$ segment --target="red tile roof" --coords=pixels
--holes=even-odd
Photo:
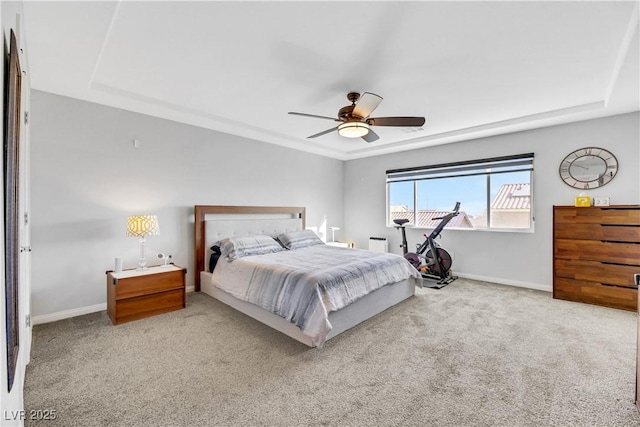
[[[418,210],[418,222],[417,227],[434,228],[442,221],[440,219],[436,220],[432,219],[435,217],[442,217],[448,214],[450,211]],[[447,225],[448,227],[469,228],[473,227],[470,220],[465,212],[461,212],[456,217],[452,218]],[[391,222],[395,219],[409,219],[411,225],[414,223],[414,213],[411,211],[391,211]]]

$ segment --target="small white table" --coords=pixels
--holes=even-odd
[[[349,246],[349,244],[348,243],[340,242],[327,242],[326,244],[330,246],[341,247],[348,248]]]

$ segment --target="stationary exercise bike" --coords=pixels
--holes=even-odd
[[[452,219],[459,214],[460,202],[456,202],[454,209],[444,216],[433,218],[435,220],[442,220],[428,236],[425,232],[425,241],[417,246],[416,252],[408,252],[405,225],[410,220],[406,219],[397,219],[393,221],[396,225],[395,228],[400,229],[402,234],[402,242],[401,246],[405,259],[418,270],[419,270],[423,278],[423,287],[440,289],[457,279],[457,276],[453,276],[450,269],[452,265],[452,258],[450,254],[438,244],[435,240],[441,233],[443,229],[448,223]]]

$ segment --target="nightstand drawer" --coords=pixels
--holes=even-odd
[[[178,289],[145,296],[141,296],[124,300],[119,302],[116,309],[116,318],[114,323],[118,324],[147,317],[159,314],[184,308],[184,289]]]
[[[181,269],[174,271],[168,271],[162,274],[157,274],[127,278],[116,279],[115,290],[115,296],[117,300],[146,295],[182,287],[184,273]]]

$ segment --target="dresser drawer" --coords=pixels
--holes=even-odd
[[[637,288],[634,282],[634,273],[639,271],[639,267],[633,266],[602,263],[603,262],[584,260],[572,260],[557,258],[555,260],[555,273],[556,277],[595,282],[611,285],[625,286],[633,288]]]
[[[554,256],[557,258],[587,260],[599,261],[640,266],[640,244],[611,242],[604,242],[597,240],[557,239],[556,238],[554,246]]]
[[[184,308],[184,289],[178,289],[149,295],[136,297],[121,301],[116,306],[115,323],[118,324],[147,317],[159,314]]]
[[[154,274],[144,275],[128,278],[124,278],[116,279],[115,290],[115,298],[117,300],[146,295],[167,290],[183,287],[184,273],[182,270],[177,270],[173,271],[168,271],[161,274]]]
[[[632,311],[637,310],[637,304],[638,292],[636,289],[612,286],[607,286],[594,282],[556,277],[554,281],[553,296],[555,298],[586,303],[619,308]]]
[[[564,224],[556,226],[554,233],[555,238],[570,239],[595,240],[622,242],[631,242],[640,243],[640,227],[627,226],[623,225],[612,225],[575,223],[573,224]]]
[[[601,224],[624,225],[640,225],[640,209],[637,207],[621,207],[594,208],[594,207],[581,208],[571,207],[556,207],[554,211],[554,220],[555,224]]]

